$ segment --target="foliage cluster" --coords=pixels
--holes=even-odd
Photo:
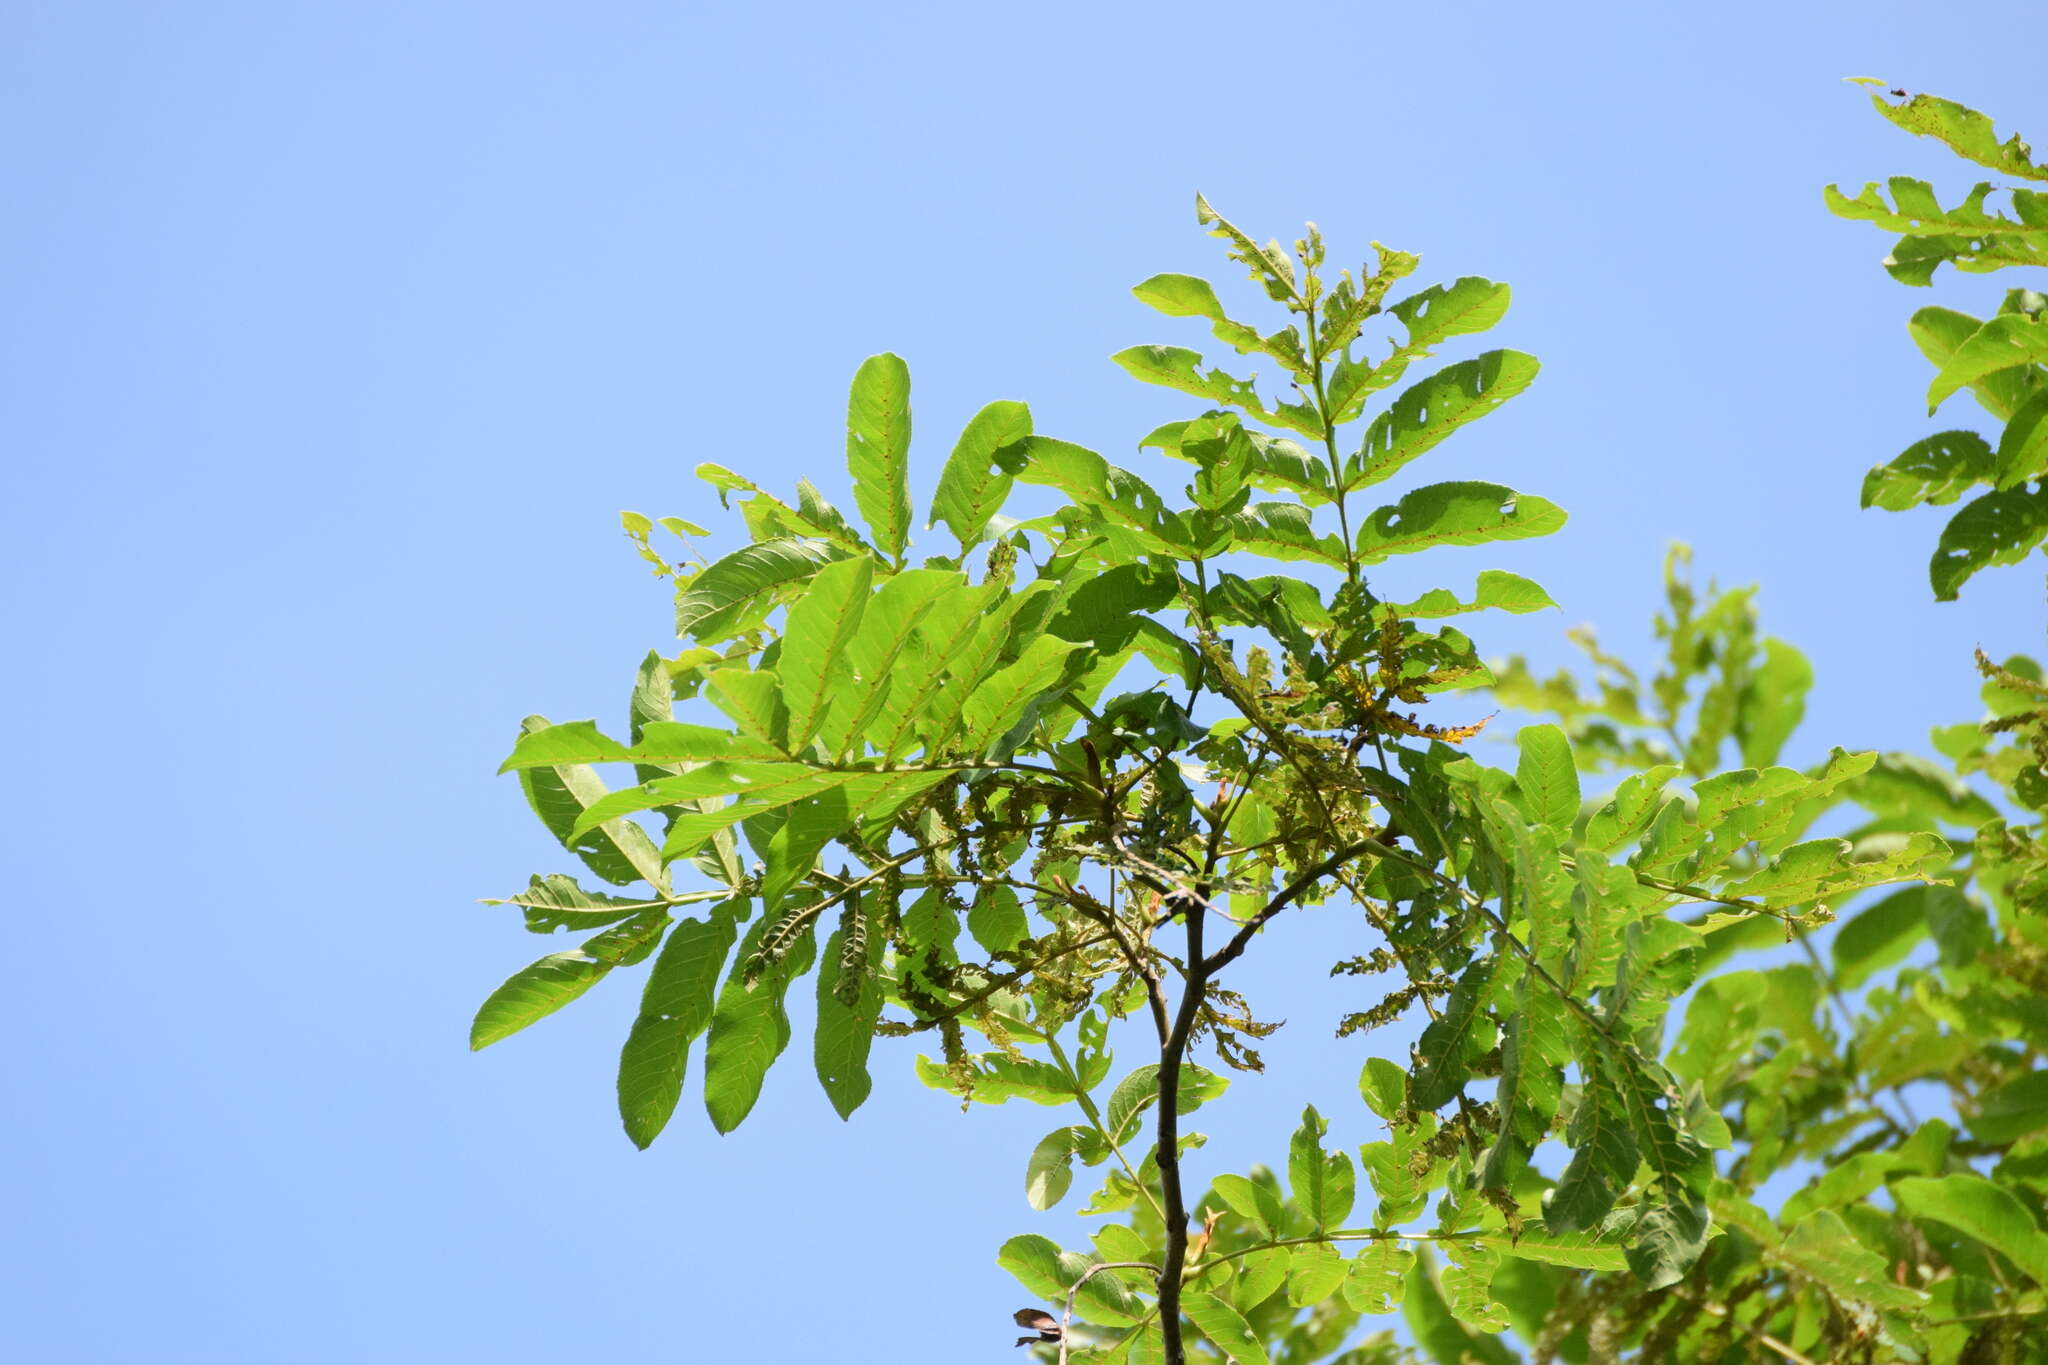
[[[1263,245],[1198,201],[1199,218],[1275,307],[1271,325],[1238,321],[1206,280],[1159,274],[1134,292],[1281,376],[1262,386],[1178,345],[1136,346],[1114,357],[1133,377],[1190,395],[1198,408],[1138,443],[1179,467],[1180,493],[1035,428],[1022,402],[989,403],[952,445],[923,522],[944,535],[912,555],[909,372],[893,355],[870,358],[852,382],[846,451],[858,521],[802,481],[789,502],[714,464],[698,471],[742,516],[750,542],[709,562],[674,564],[655,535],[704,536],[692,522],[627,515],[626,532],[674,590],[681,652],[641,664],[623,736],[529,717],[509,760],[539,818],[610,892],[551,873],[511,898],[534,932],[590,935],[512,976],[476,1016],[478,1048],[545,1017],[618,968],[652,960],[617,1075],[625,1131],[645,1147],[674,1115],[698,1038],[704,1107],[720,1132],[740,1124],[791,1038],[787,992],[812,980],[815,1075],[842,1116],[865,1100],[875,1037],[929,1036],[917,1074],[966,1102],[1027,1101],[1067,1111],[1024,1162],[1028,1203],[1049,1209],[1091,1170],[1092,1246],[1017,1235],[999,1257],[1046,1309],[1017,1315],[1047,1357],[1108,1362],[1489,1360],[2033,1360],[2026,1329],[2048,1302],[2048,1080],[2035,1067],[2048,1033],[2047,856],[2029,819],[2048,802],[2048,692],[2031,662],[1984,663],[1992,722],[1937,732],[1948,762],[1837,750],[1810,771],[1778,765],[1812,677],[1796,648],[1760,634],[1750,591],[1697,591],[1680,557],[1667,569],[1666,656],[1647,679],[1584,635],[1591,679],[1487,666],[1454,620],[1552,606],[1542,587],[1499,570],[1401,602],[1374,593],[1370,570],[1391,558],[1552,534],[1565,515],[1545,499],[1490,481],[1410,483],[1410,466],[1533,381],[1534,358],[1494,348],[1410,378],[1437,351],[1500,323],[1510,291],[1476,276],[1406,291],[1418,258],[1383,246],[1357,272],[1329,270],[1320,233]],[[1220,1097],[1273,1027],[1229,983],[1229,968],[1308,910],[1356,917],[1358,953],[1333,965],[1359,992],[1343,1034],[1420,1023],[1412,1056],[1362,1058],[1358,1108],[1307,1109],[1286,1153],[1186,1189],[1187,1119]],[[2007,425],[1999,442],[1947,432],[1872,474],[1866,502],[1901,507],[1991,485],[1943,534],[1937,593],[2040,542],[2048,403],[2040,296],[2017,290],[1989,322],[1923,309],[1913,333],[1938,368],[1932,402],[1965,387]],[[2038,262],[2048,198],[2014,189],[2012,220],[1985,209],[1986,186],[1944,215],[1924,184],[1900,180],[1830,204],[1904,235],[1888,266],[1901,279]],[[1880,111],[2007,175],[2045,177],[1973,112],[1923,95]],[[1521,728],[1506,769],[1472,756],[1482,689],[1553,719]],[[1413,1343],[1360,1325],[1400,1310]],[[1814,942],[1855,895],[1892,888]],[[630,765],[632,782],[613,789],[592,765]],[[1774,1214],[1769,1190],[1809,1176]]]

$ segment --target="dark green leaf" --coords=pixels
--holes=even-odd
[[[2021,487],[1985,493],[1962,507],[1944,528],[1929,568],[1930,580],[1939,601],[1955,600],[1961,585],[1982,568],[2021,562],[2048,534],[2048,485],[2032,489]]]
[[[736,934],[736,913],[742,902],[728,901],[716,907],[706,920],[682,920],[674,929],[652,967],[635,1021],[621,1053],[617,1083],[619,1109],[627,1135],[639,1148],[647,1148],[667,1124],[681,1095],[690,1043],[710,1024],[715,986]]]
[[[1410,1104],[1418,1110],[1435,1110],[1458,1095],[1470,1073],[1470,1051],[1474,1029],[1483,1015],[1483,1008],[1499,958],[1491,954],[1475,959],[1463,972],[1438,1018],[1429,1023],[1417,1046],[1418,1063],[1409,1080]]]
[[[790,983],[809,969],[815,946],[813,933],[807,929],[780,963],[766,971],[751,989],[736,968],[727,978],[714,1005],[705,1054],[705,1103],[714,1127],[721,1133],[731,1132],[743,1121],[758,1097],[767,1071],[788,1044],[791,1031],[783,1001]],[[754,952],[772,921],[765,917],[751,928],[735,959],[744,964]]]
[[[845,930],[835,930],[828,942],[817,973],[816,1028],[814,1039],[814,1066],[820,1082],[836,1112],[845,1120],[865,1101],[872,1087],[867,1061],[883,997],[876,974],[884,938],[877,932],[865,936],[866,960],[852,965],[844,962]],[[850,965],[858,970],[858,986],[849,990],[843,976]]]

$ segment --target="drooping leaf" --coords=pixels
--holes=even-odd
[[[866,1065],[883,999],[876,973],[884,941],[879,933],[869,933],[856,942],[865,946],[865,952],[848,961],[846,929],[833,932],[820,961],[817,979],[814,1067],[821,1085],[839,1116],[846,1120],[865,1101],[873,1085]],[[846,980],[851,971],[855,982]]]
[[[780,538],[747,545],[710,564],[677,595],[675,632],[706,642],[721,641],[759,624],[787,590],[811,577],[819,568],[844,554],[823,540]]]
[[[1409,1103],[1418,1110],[1435,1110],[1458,1095],[1470,1073],[1470,1045],[1476,1025],[1483,1016],[1483,1006],[1500,959],[1490,954],[1475,959],[1464,971],[1440,1014],[1424,1031],[1417,1047],[1418,1065],[1409,1078]]]
[[[586,992],[615,966],[638,960],[658,942],[669,921],[665,910],[648,910],[591,938],[580,948],[550,955],[513,974],[480,1006],[470,1030],[470,1048],[477,1051],[522,1029],[556,1011]]]
[[[1072,1181],[1071,1160],[1093,1134],[1088,1129],[1070,1126],[1053,1130],[1036,1145],[1028,1161],[1026,1175],[1026,1199],[1034,1209],[1043,1210],[1053,1207],[1063,1198]]]
[[[722,1134],[734,1130],[752,1109],[769,1068],[787,1045],[791,1031],[783,1001],[790,983],[808,970],[815,948],[814,933],[807,929],[778,964],[766,971],[752,988],[737,968],[727,978],[715,1001],[706,1044],[704,1098],[714,1128]],[[766,916],[751,928],[734,959],[743,964],[754,953],[773,921]]]
[[[2019,563],[2048,536],[2048,483],[2036,488],[2017,487],[1984,493],[1967,504],[1945,525],[1929,567],[1930,581],[1938,601],[1955,601],[1961,585],[1982,568]]]
[[[578,763],[519,769],[519,781],[530,805],[550,832],[600,877],[619,886],[645,880],[660,890],[668,886],[661,856],[647,832],[627,819],[611,819],[585,826],[582,816],[608,795],[604,782],[589,768]],[[522,724],[522,734],[531,735],[553,727],[543,716],[529,716]]]
[[[726,901],[703,920],[684,919],[675,926],[650,972],[637,1016],[621,1052],[617,1082],[619,1111],[628,1137],[642,1150],[652,1143],[671,1118],[682,1091],[689,1047],[710,1023],[717,979],[735,939],[738,902]]]

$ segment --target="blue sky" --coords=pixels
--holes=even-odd
[[[618,718],[637,659],[666,641],[667,602],[616,532],[619,508],[717,521],[696,462],[840,490],[844,386],[863,355],[891,348],[914,370],[923,487],[966,416],[993,397],[1028,399],[1040,429],[1133,463],[1136,438],[1189,403],[1130,382],[1104,357],[1133,342],[1202,343],[1126,293],[1157,270],[1235,277],[1191,220],[1194,189],[1251,230],[1291,238],[1313,217],[1351,261],[1374,239],[1423,253],[1425,279],[1485,273],[1517,288],[1497,340],[1545,360],[1532,391],[1431,457],[1430,478],[1493,477],[1562,503],[1573,522],[1553,540],[1388,566],[1389,595],[1504,567],[1542,580],[1566,611],[1475,626],[1482,649],[1562,660],[1561,629],[1585,619],[1640,656],[1666,542],[1691,540],[1703,575],[1762,583],[1767,627],[1809,651],[1820,679],[1794,760],[1846,747],[1922,747],[1927,727],[1976,715],[1969,648],[2034,648],[2040,579],[2032,568],[1989,575],[1937,608],[1923,573],[1941,518],[1857,512],[1861,472],[1970,411],[1929,422],[1904,317],[1930,297],[1985,313],[2007,282],[1977,277],[1908,292],[1877,269],[1883,238],[1823,212],[1819,187],[1906,172],[1968,185],[1946,154],[1885,126],[1839,78],[1865,74],[1964,100],[2048,139],[2036,49],[1904,4],[1646,6],[1043,4],[1030,7],[10,3],[1,15],[0,420],[15,508],[0,582],[15,660],[0,680],[25,758],[4,795],[19,958],[6,994],[5,1139],[18,1183],[0,1266],[18,1358],[46,1363],[824,1359],[887,1348],[900,1361],[1008,1358],[1007,1315],[1024,1297],[993,1263],[1003,1237],[1074,1228],[1023,1203],[1023,1160],[1054,1114],[957,1105],[916,1085],[903,1047],[879,1049],[875,1099],[842,1126],[795,1057],[738,1134],[717,1139],[693,1108],[645,1155],[616,1131],[610,1068],[638,986],[615,979],[563,1015],[480,1056],[463,1050],[468,1014],[495,982],[546,947],[476,901],[567,865],[494,769],[524,713]],[[1364,1051],[1325,1039],[1348,1000],[1321,972],[1361,941],[1350,915],[1303,916],[1241,978],[1293,1020],[1270,1077],[1243,1082],[1203,1124],[1220,1158],[1276,1161],[1308,1097],[1351,1147],[1373,1135],[1352,1083]]]

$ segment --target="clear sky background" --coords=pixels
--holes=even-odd
[[[1290,239],[1313,217],[1352,263],[1377,239],[1424,254],[1423,280],[1476,272],[1514,283],[1516,306],[1490,341],[1543,357],[1536,388],[1429,459],[1426,478],[1494,477],[1565,505],[1572,524],[1551,541],[1430,555],[1384,571],[1389,593],[1507,567],[1544,581],[1566,612],[1474,625],[1483,649],[1563,660],[1562,628],[1585,619],[1640,658],[1666,542],[1691,540],[1703,576],[1763,583],[1767,627],[1808,650],[1820,678],[1795,762],[1839,745],[1921,748],[1929,725],[1976,718],[1969,649],[2037,646],[2039,571],[1992,572],[1936,607],[1923,571],[1942,517],[1858,512],[1861,473],[1925,433],[1981,417],[1963,398],[1930,423],[1905,316],[1932,298],[1988,313],[2007,281],[1972,276],[1909,292],[1878,269],[1886,239],[1824,213],[1820,186],[1912,172],[1966,188],[1968,169],[1882,123],[1839,77],[1864,74],[1965,100],[2048,142],[2038,38],[1897,3],[1643,5],[891,5],[10,3],[0,8],[0,432],[11,512],[0,581],[12,661],[0,674],[21,780],[1,788],[12,903],[0,1141],[12,1179],[0,1274],[11,1356],[35,1363],[1007,1360],[1016,1289],[993,1256],[1018,1231],[1077,1241],[1074,1220],[1024,1205],[1022,1168],[1051,1111],[958,1105],[915,1084],[904,1044],[878,1045],[876,1097],[846,1126],[830,1113],[797,1045],[738,1134],[714,1137],[693,1096],[653,1151],[634,1152],[612,1114],[612,1064],[639,986],[624,974],[531,1032],[475,1057],[463,1045],[474,1004],[548,945],[474,900],[570,866],[494,770],[526,712],[619,720],[637,659],[669,644],[667,599],[616,531],[619,508],[725,523],[690,468],[715,459],[784,489],[800,474],[841,492],[844,386],[863,355],[892,348],[914,371],[922,489],[967,415],[993,397],[1028,399],[1040,429],[1143,467],[1136,438],[1196,404],[1128,380],[1104,357],[1133,342],[1207,343],[1199,327],[1154,317],[1125,291],[1161,269],[1238,281],[1191,213],[1196,188],[1249,229]],[[1291,1028],[1202,1126],[1222,1160],[1279,1162],[1304,1100],[1320,1099],[1349,1147],[1375,1136],[1352,1083],[1365,1048],[1325,1040],[1350,998],[1322,969],[1364,943],[1354,915],[1300,915],[1241,978]]]

